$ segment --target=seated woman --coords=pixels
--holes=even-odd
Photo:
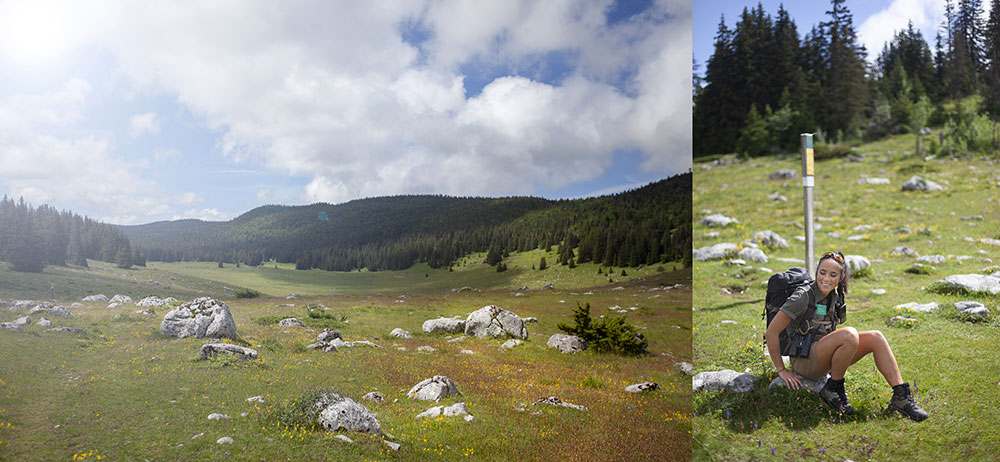
[[[770,357],[784,383],[791,389],[799,389],[802,385],[798,377],[784,367],[779,344],[779,335],[785,329],[790,338],[795,332],[811,332],[813,341],[809,349],[808,357],[790,357],[790,368],[807,379],[817,380],[829,373],[830,377],[819,394],[827,404],[840,413],[853,414],[853,409],[848,402],[844,387],[844,377],[848,367],[871,353],[878,369],[894,391],[888,407],[916,421],[924,420],[929,415],[914,401],[907,382],[903,381],[893,352],[883,334],[876,330],[859,332],[852,327],[837,328],[837,324],[844,321],[846,317],[844,298],[848,291],[849,276],[843,254],[839,251],[825,253],[819,260],[814,282],[795,291],[782,306],[766,330],[765,337]],[[816,307],[814,316],[808,317],[810,299],[815,300]],[[807,291],[812,291],[812,298]]]

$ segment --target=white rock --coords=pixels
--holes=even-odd
[[[963,275],[952,275],[937,281],[951,287],[963,289],[972,292],[987,292],[994,295],[1000,293],[1000,278],[992,276],[979,275],[975,274],[965,274]]]
[[[900,310],[904,309],[908,309],[912,311],[919,312],[929,312],[934,311],[939,309],[938,303],[934,302],[924,304],[920,304],[915,302],[910,302],[908,303],[902,304],[894,306],[894,309]]]
[[[508,349],[512,349],[520,345],[524,342],[518,339],[510,339],[502,344],[500,348]]]
[[[408,339],[413,337],[411,333],[401,328],[394,328],[390,333],[391,337]]]
[[[488,305],[469,314],[465,322],[465,334],[469,336],[499,338],[508,337],[526,339],[528,335],[524,320],[514,313],[495,305]]]
[[[416,349],[417,351],[428,352],[434,352],[438,350],[430,346],[424,345],[425,346],[421,346]]]
[[[204,360],[222,353],[228,354],[234,356],[239,359],[246,360],[256,359],[258,355],[257,351],[252,349],[236,345],[225,343],[210,343],[202,346],[199,355],[199,360]]]
[[[279,327],[307,327],[305,323],[300,320],[296,318],[286,318],[279,321]]]
[[[845,263],[848,268],[849,275],[853,276],[853,275],[862,270],[871,268],[871,262],[865,257],[858,255],[845,255]]]
[[[129,304],[133,304],[133,299],[127,295],[117,294],[109,300],[110,303]]]
[[[158,307],[169,306],[168,301],[155,296],[148,296],[136,303],[136,306],[141,307]]]
[[[207,416],[208,420],[229,420],[232,418],[231,417],[225,414],[217,413],[213,413]]]
[[[586,348],[586,342],[579,337],[565,334],[554,334],[547,340],[547,346],[550,347],[556,348],[561,352],[565,354],[571,354],[582,351]]]
[[[353,442],[350,438],[345,435],[341,434],[338,434],[334,436],[334,438],[344,442],[347,443],[353,443]]]
[[[236,326],[229,309],[228,305],[224,302],[207,297],[203,297],[184,304],[168,312],[161,323],[160,330],[164,335],[178,338],[193,337],[199,338],[208,337],[221,337],[236,338]]]
[[[711,246],[693,250],[693,258],[700,261],[704,261],[722,259],[734,254],[739,250],[736,244],[728,243],[720,243]]]
[[[733,218],[720,214],[713,214],[701,220],[699,223],[703,225],[712,227],[716,226],[720,226],[724,227],[730,224],[735,223],[739,224],[739,221]]]
[[[646,391],[653,391],[658,389],[659,385],[654,382],[643,382],[641,383],[633,384],[625,387],[625,391],[632,393],[636,393]]]
[[[752,262],[759,263],[767,263],[768,259],[767,255],[760,249],[746,247],[739,251],[738,256],[741,259]]]
[[[462,354],[471,355],[475,354],[475,352],[471,350],[462,350],[458,353]]]
[[[460,394],[454,382],[449,378],[445,376],[436,376],[423,380],[414,386],[408,391],[407,396],[412,399],[423,400],[439,400],[445,397]]]
[[[266,402],[262,395],[258,395],[247,399],[248,402],[253,402],[262,403]]]
[[[757,377],[749,374],[741,373],[727,369],[719,371],[708,371],[699,373],[694,376],[692,380],[693,391],[704,390],[709,391],[724,390],[732,392],[746,392],[751,390]]]
[[[981,303],[973,301],[961,301],[954,304],[957,311],[964,313],[968,315],[987,317],[990,315],[989,310]]]
[[[465,320],[450,318],[439,318],[425,321],[422,326],[423,333],[453,333],[464,332],[465,328]]]
[[[346,430],[380,435],[382,432],[380,424],[374,415],[369,412],[366,407],[350,398],[333,393],[327,393],[322,396],[313,407],[322,409],[319,414],[319,421],[327,431],[335,431],[342,428]]]
[[[108,297],[103,294],[98,294],[94,295],[90,295],[85,297],[80,301],[87,302],[108,302]]]
[[[220,445],[225,444],[233,444],[234,440],[230,437],[223,437],[218,439],[216,443]]]
[[[884,289],[878,288],[880,289],[874,289],[870,292],[874,295],[882,295],[886,294],[886,290]]]

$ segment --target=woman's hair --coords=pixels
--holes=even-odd
[[[839,251],[828,252],[823,254],[817,263],[816,267],[818,272],[819,265],[826,260],[832,260],[841,267],[841,275],[837,289],[842,299],[845,299],[848,292],[848,288],[850,277],[846,262],[846,258],[843,253]]]

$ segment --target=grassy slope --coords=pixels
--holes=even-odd
[[[773,369],[763,354],[761,314],[768,273],[757,269],[741,269],[716,261],[695,263],[693,352],[696,372],[722,369],[747,370],[761,378],[751,393],[700,392],[695,395],[694,448],[696,460],[800,460],[804,458],[868,460],[940,460],[944,459],[993,460],[1000,445],[1000,417],[993,410],[1000,395],[995,375],[983,372],[1000,370],[998,321],[967,323],[955,316],[954,302],[967,299],[981,300],[996,316],[997,297],[944,295],[925,290],[946,275],[975,273],[1000,261],[1000,248],[978,242],[982,238],[998,238],[1000,218],[997,213],[1000,197],[1000,167],[983,159],[937,159],[927,162],[902,153],[912,147],[912,135],[861,147],[859,152],[869,152],[864,162],[821,161],[816,164],[815,215],[824,219],[816,235],[816,253],[836,248],[872,259],[872,275],[853,281],[848,299],[848,324],[860,330],[879,329],[886,335],[896,354],[904,379],[917,384],[917,399],[930,414],[929,420],[918,424],[889,415],[885,411],[891,391],[868,357],[847,371],[847,394],[858,413],[854,418],[842,420],[833,417],[819,398],[803,392],[765,389]],[[719,230],[718,238],[705,235],[714,229],[695,224],[695,249],[721,242],[743,243],[759,230],[771,229],[788,240],[792,248],[765,250],[772,259],[766,264],[750,264],[780,271],[796,265],[773,260],[778,257],[803,259],[803,244],[794,237],[801,234],[802,210],[801,180],[768,180],[769,173],[786,167],[800,172],[800,158],[764,159],[708,169],[695,165],[694,194],[695,219],[700,219],[709,210],[739,219],[741,224]],[[896,246],[908,246],[923,255],[972,255],[962,264],[951,258],[928,275],[905,274],[915,258],[888,256]],[[888,328],[884,320],[896,314],[894,305],[911,302],[937,302],[943,307],[939,313],[909,314],[921,320],[914,329]],[[949,188],[942,193],[903,193],[900,185],[917,172]],[[856,185],[861,174],[890,179],[891,185]],[[892,231],[902,227],[931,229],[930,235],[903,235]],[[775,204],[766,196],[777,190],[789,200]],[[963,221],[961,216],[983,215],[985,222]],[[851,231],[862,223],[874,227],[867,231]],[[876,287],[888,291],[884,296],[871,294]],[[848,242],[848,236],[862,235],[864,240]],[[720,323],[725,319],[737,321],[737,325]]]
[[[141,296],[153,286],[157,295],[193,296],[198,291],[226,294],[224,287],[247,286],[278,296],[294,291],[304,295],[298,299],[270,298],[229,301],[240,333],[262,356],[256,365],[193,361],[202,340],[164,338],[157,333],[164,308],[149,318],[134,314],[135,307],[108,309],[102,304],[88,304],[69,320],[56,319],[55,324],[87,328],[89,337],[49,333],[33,324],[22,334],[0,331],[0,460],[63,460],[93,452],[85,459],[148,460],[328,460],[332,451],[343,460],[430,460],[467,458],[507,461],[517,457],[575,460],[659,460],[690,454],[691,409],[689,379],[671,366],[676,360],[690,360],[690,289],[648,292],[653,287],[679,282],[690,288],[689,272],[647,272],[641,281],[633,274],[613,286],[593,268],[551,268],[540,275],[520,273],[513,268],[539,258],[540,254],[511,256],[512,271],[499,274],[474,262],[451,273],[416,268],[402,272],[336,273],[267,268],[217,268],[208,264],[151,264],[148,269],[120,270],[95,263],[91,270],[66,269],[62,287]],[[403,447],[398,453],[388,451],[381,443],[352,432],[353,446],[331,439],[332,434],[278,427],[269,412],[316,386],[331,386],[355,398],[376,388],[389,399],[385,404],[366,404]],[[650,355],[639,359],[590,354],[568,356],[544,347],[559,322],[568,322],[577,301],[591,304],[596,315],[615,305],[639,307],[628,318],[650,338]],[[449,344],[445,336],[420,334],[422,321],[439,316],[463,315],[487,304],[497,304],[524,316],[538,316],[526,346],[501,352],[498,340],[469,339]],[[319,330],[261,326],[252,320],[266,316],[304,316],[306,302],[321,302],[350,321],[339,328],[347,339],[371,339],[386,348],[325,353],[301,350],[314,340]],[[440,373],[455,380],[463,396],[440,403],[465,402],[476,420],[468,423],[455,418],[417,419],[413,416],[435,404],[408,400],[404,393],[418,381]],[[513,410],[519,405],[550,394],[591,408],[589,413],[542,408],[540,416]],[[31,297],[45,296],[50,271],[31,277],[0,269],[0,281],[17,275]],[[623,386],[645,380],[657,381],[665,390],[640,396],[623,392]],[[387,333],[396,326],[415,333],[413,340],[389,339]],[[213,411],[233,416],[229,423],[206,420]],[[236,444],[221,447],[214,442],[222,436],[232,436]],[[447,289],[467,285],[483,291],[454,293]],[[263,394],[268,403],[256,406],[245,398]],[[1,322],[24,314],[0,310]],[[423,344],[440,350],[429,354],[414,351]],[[511,292],[523,284],[532,287],[519,297]],[[556,290],[540,291],[538,285],[553,281]],[[128,314],[127,320],[112,320],[118,312]],[[469,348],[477,355],[457,354]]]

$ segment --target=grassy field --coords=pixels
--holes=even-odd
[[[418,267],[399,272],[330,273],[269,267],[217,268],[214,263],[150,264],[148,268],[122,270],[94,261],[89,268],[47,268],[43,274],[25,275],[0,267],[0,298],[48,298],[48,281],[56,279],[58,299],[68,303],[91,293],[174,296],[183,300],[202,295],[222,296],[230,305],[241,337],[261,354],[257,362],[195,361],[202,340],[165,338],[157,331],[166,308],[149,317],[136,314],[133,306],[108,309],[104,304],[86,304],[70,319],[55,318],[54,324],[87,329],[87,336],[49,332],[33,324],[22,333],[0,330],[0,460],[478,460],[667,460],[690,457],[691,413],[690,377],[680,373],[673,363],[691,359],[690,271],[648,268],[609,276],[588,265],[531,271],[541,252],[512,255],[505,274],[479,264],[480,256],[470,257],[453,272]],[[355,443],[345,444],[323,430],[283,427],[278,420],[279,412],[309,390],[327,386],[356,399],[374,389],[388,398],[383,404],[365,403],[401,449],[397,452],[362,434],[346,433]],[[638,308],[627,316],[650,340],[648,357],[628,358],[604,354],[564,355],[544,346],[559,322],[568,322],[577,303],[590,303],[596,317],[613,305]],[[469,339],[449,344],[448,336],[421,334],[422,321],[441,316],[464,315],[487,304],[497,304],[524,317],[535,316],[527,343],[511,351],[499,349],[500,340]],[[306,303],[322,303],[347,322],[331,321],[348,340],[371,339],[383,349],[355,348],[329,354],[305,349],[322,329],[282,328],[266,321],[288,316],[306,318]],[[436,404],[406,399],[406,391],[420,380],[436,375],[452,377],[463,395],[438,404],[465,402],[474,419],[471,423],[455,417],[416,419],[417,414]],[[589,407],[589,412],[530,405],[546,395]],[[663,390],[644,394],[625,393],[624,386],[647,380],[658,382]],[[230,295],[236,287],[249,287],[273,296],[239,300]],[[393,339],[387,335],[396,326],[414,333],[412,340]],[[26,313],[0,309],[0,321],[7,322]],[[218,412],[233,417],[228,421],[210,421],[206,416]],[[663,291],[648,289],[681,283],[685,287]],[[415,351],[424,344],[438,349],[433,354]],[[258,405],[245,400],[261,394],[267,402]],[[217,438],[233,437],[233,445],[216,445]],[[295,300],[284,299],[291,291],[302,295]],[[554,290],[539,290],[546,282],[556,285]],[[451,292],[468,285],[477,291]]]
[[[785,168],[801,172],[800,158],[755,159],[730,165],[695,164],[694,199],[695,220],[720,212],[740,221],[723,229],[694,224],[695,249],[724,242],[742,244],[759,231],[771,229],[789,241],[790,249],[763,249],[771,259],[767,264],[748,263],[748,267],[727,266],[721,261],[695,261],[693,308],[695,372],[728,369],[755,374],[759,379],[751,393],[696,392],[693,451],[696,460],[995,460],[1000,446],[1000,415],[992,411],[1000,398],[1000,384],[992,371],[1000,370],[1000,331],[995,317],[1000,306],[996,296],[948,294],[936,291],[935,281],[949,275],[977,273],[1000,262],[1000,247],[982,243],[981,238],[1000,238],[1000,166],[996,158],[922,159],[907,154],[913,142],[912,135],[860,147],[855,154],[867,154],[860,163],[834,159],[816,162],[816,255],[834,248],[872,260],[871,274],[853,280],[848,297],[848,324],[860,330],[882,330],[893,348],[904,378],[917,390],[916,398],[931,416],[920,424],[886,413],[891,391],[869,357],[847,370],[846,391],[857,413],[851,418],[835,418],[819,398],[804,391],[766,390],[774,368],[764,356],[762,314],[767,279],[771,274],[799,265],[774,258],[804,258],[803,232],[801,179],[768,180],[769,173]],[[940,303],[940,312],[902,314],[919,319],[913,328],[888,327],[885,320],[898,313],[893,307],[907,302]],[[944,255],[948,259],[925,274],[907,273],[917,258],[889,255],[896,246],[907,246],[922,255]],[[952,304],[962,300],[980,300],[992,313],[988,320],[972,323],[958,315]],[[901,192],[901,184],[917,173],[945,186],[945,191],[927,193]],[[856,184],[862,176],[887,178],[891,184]],[[767,197],[776,191],[789,199],[777,203]],[[885,295],[874,295],[873,289],[885,289]],[[962,218],[982,215],[983,221]],[[906,226],[912,234],[896,232]]]

